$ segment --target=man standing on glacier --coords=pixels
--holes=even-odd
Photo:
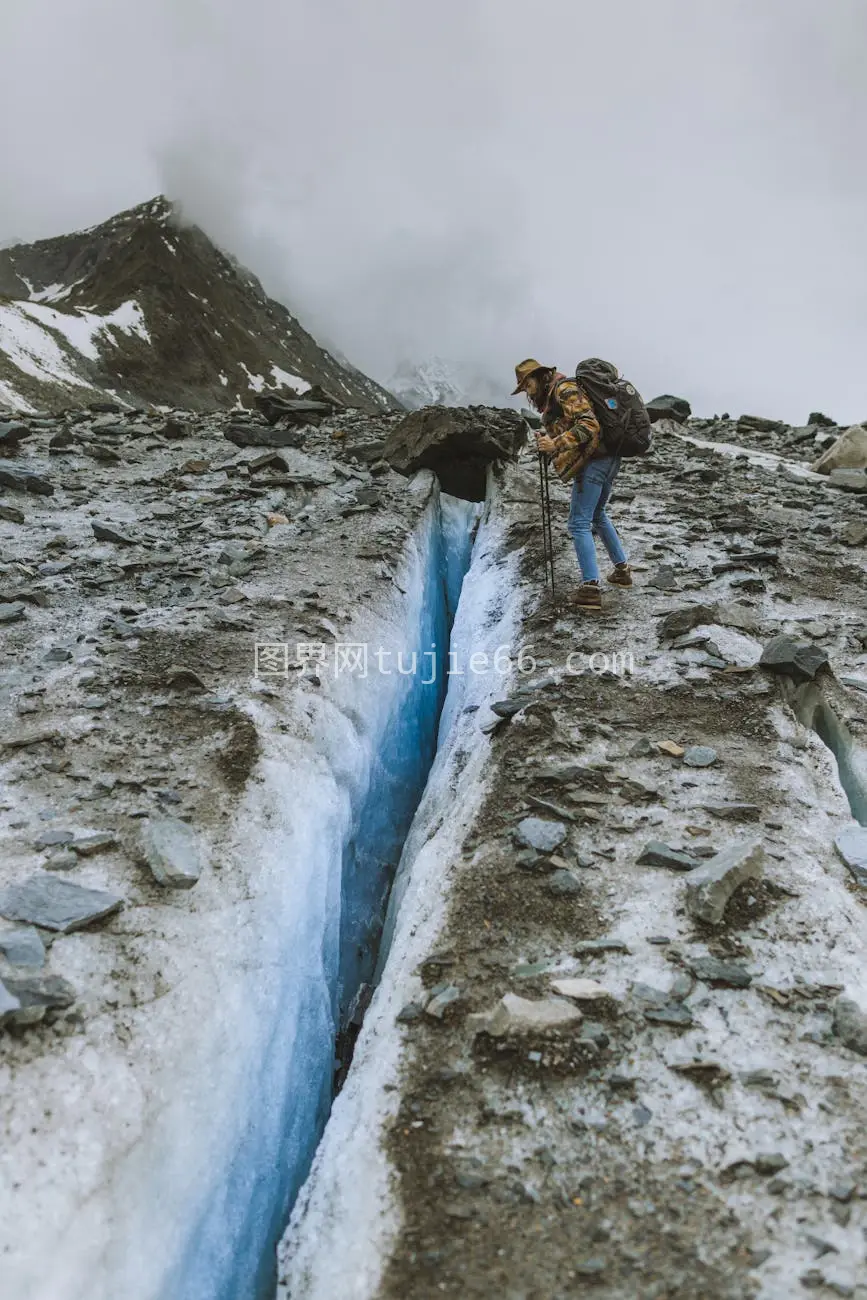
[[[533,359],[527,359],[515,367],[517,383],[513,396],[523,392],[542,417],[545,431],[535,434],[539,451],[549,456],[559,477],[573,486],[567,527],[573,541],[583,580],[573,600],[578,608],[596,612],[602,608],[602,592],[593,534],[600,537],[614,567],[607,580],[615,586],[632,587],[632,573],[622,542],[606,511],[606,505],[621,465],[620,442],[616,444],[617,454],[611,454],[603,439],[603,431],[587,392],[578,382]],[[594,361],[593,365],[606,368],[598,373],[610,385],[619,380],[618,372],[609,363]]]

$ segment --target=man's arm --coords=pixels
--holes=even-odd
[[[558,386],[556,395],[562,412],[554,421],[550,430],[553,443],[553,454],[556,460],[569,454],[569,460],[575,452],[588,452],[592,454],[597,448],[601,439],[601,428],[589,400],[574,381],[564,381]]]

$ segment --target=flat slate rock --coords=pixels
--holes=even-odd
[[[147,864],[158,883],[166,887],[180,889],[191,889],[200,878],[204,866],[198,836],[192,828],[177,818],[165,817],[149,819],[142,832],[142,847]]]
[[[637,860],[639,865],[647,865],[661,867],[677,871],[691,872],[699,866],[698,860],[685,853],[681,852],[662,842],[650,841],[646,846]]]
[[[706,983],[727,985],[731,987],[744,988],[749,987],[752,981],[752,975],[739,963],[721,960],[710,956],[693,958],[689,964],[689,968],[696,977]]]
[[[37,930],[31,926],[20,926],[0,932],[0,953],[10,965],[39,970],[45,963],[45,947]]]
[[[847,867],[858,885],[863,888],[867,888],[867,827],[855,823],[841,831],[835,839],[835,847],[840,857]]]
[[[304,440],[299,428],[278,428],[269,426],[243,425],[232,425],[225,431],[224,438],[237,446],[268,447],[279,448],[283,447],[298,448],[302,446]]]
[[[46,873],[39,873],[20,884],[9,886],[0,893],[0,914],[9,920],[26,922],[46,929],[63,933],[69,933],[110,917],[122,907],[123,899],[106,891],[86,888]]]
[[[95,539],[101,541],[124,545],[131,545],[135,544],[134,539],[116,529],[112,526],[95,522],[91,525]]]

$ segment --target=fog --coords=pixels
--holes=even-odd
[[[33,0],[3,7],[4,74],[0,82],[0,239],[43,237],[91,223],[162,191],[244,262],[320,336],[385,382],[400,361],[441,355],[508,395],[514,363],[529,354],[567,369],[587,353],[611,358],[650,396],[665,390],[689,397],[697,414],[748,410],[800,422],[816,407],[842,420],[867,418],[867,262],[863,250],[867,213],[867,77],[867,9],[862,0],[535,0],[439,0],[435,6],[392,0]]]

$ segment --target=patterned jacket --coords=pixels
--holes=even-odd
[[[574,379],[557,374],[552,382],[542,417],[546,433],[554,439],[555,447],[552,456],[555,471],[562,480],[569,481],[581,473],[589,461],[605,453],[600,426],[587,396]]]

